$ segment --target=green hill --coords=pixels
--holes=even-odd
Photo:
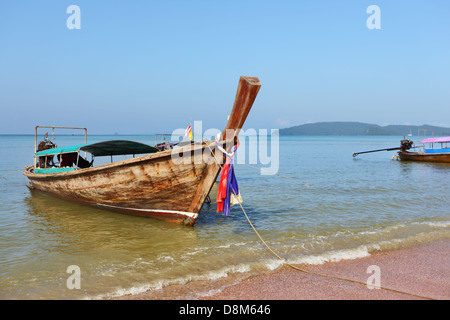
[[[340,135],[344,136],[349,135],[394,135],[407,136],[410,132],[416,137],[419,129],[423,129],[432,130],[427,132],[427,136],[431,136],[431,132],[432,131],[435,136],[450,136],[450,128],[426,125],[419,126],[409,125],[395,125],[381,126],[374,124],[355,122],[320,122],[316,123],[310,123],[291,127],[282,129],[279,130],[280,135]]]

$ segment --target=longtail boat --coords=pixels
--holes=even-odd
[[[447,145],[450,141],[450,135],[445,137],[437,137],[425,138],[419,142],[417,146],[413,146],[415,142],[404,138],[400,143],[400,147],[387,148],[353,153],[353,158],[360,154],[384,151],[390,151],[399,150],[397,156],[396,154],[393,158],[405,161],[437,162],[444,163],[450,163],[450,147]],[[421,129],[418,133],[418,142],[420,138],[422,130],[426,135],[427,129]],[[414,152],[408,151],[415,148]]]
[[[450,163],[450,147],[447,145],[450,141],[450,137],[448,136],[446,137],[435,137],[423,139],[420,143],[422,144],[417,152],[410,152],[406,150],[402,150],[398,152],[399,160],[408,161],[437,162],[446,163]],[[435,145],[439,145],[436,147]]]
[[[39,148],[37,142],[37,128],[42,126],[35,127],[35,144],[34,165],[26,167],[23,173],[29,180],[29,188],[41,191],[56,197],[139,216],[152,217],[186,225],[194,224],[207,197],[220,172],[225,156],[221,150],[230,150],[236,143],[237,137],[251,109],[261,85],[258,78],[240,76],[235,101],[226,125],[220,136],[220,148],[216,149],[217,141],[196,142],[192,141],[174,148],[160,148],[132,141],[116,140],[93,143],[87,143],[87,132],[85,128],[85,144],[56,148],[47,140],[43,143],[51,146],[47,148]],[[92,163],[85,160],[80,156],[80,152],[87,152],[94,156],[133,155],[133,158],[91,167]],[[56,155],[60,162],[56,165],[47,162]],[[64,162],[73,163],[73,166],[64,166]]]

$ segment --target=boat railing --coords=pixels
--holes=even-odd
[[[426,129],[419,129],[418,132],[418,138],[417,147],[417,152],[422,153],[426,153],[426,151],[427,149],[425,144],[421,143],[426,137],[427,139],[427,132],[431,132],[431,137],[434,137],[434,133],[432,130]],[[421,136],[421,132],[422,134],[422,139]]]
[[[448,144],[450,141],[450,137],[434,137],[434,134],[432,130],[420,129],[418,136],[418,148],[420,148],[420,152],[428,154],[450,153],[450,148]],[[427,137],[426,134],[427,131],[431,131],[431,137]],[[423,136],[421,139],[420,134],[423,131]]]
[[[35,140],[34,157],[33,161],[35,170],[37,167],[36,154],[38,146],[37,142],[37,138],[38,128],[47,128],[52,129],[53,134],[54,136],[54,130],[57,129],[63,129],[80,130],[84,130],[85,142],[86,144],[87,142],[87,128],[83,127],[75,127],[55,126],[39,126],[39,125],[35,127]],[[47,133],[46,136],[47,138]]]

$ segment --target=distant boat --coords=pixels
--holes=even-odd
[[[85,144],[58,148],[47,139],[41,143],[51,148],[38,151],[37,136],[37,126],[35,130],[35,144],[34,165],[25,168],[24,174],[29,180],[30,188],[61,198],[139,216],[147,216],[193,226],[201,209],[220,171],[225,155],[215,147],[215,141],[197,142],[188,141],[185,145],[174,148],[170,146],[161,150],[157,146],[152,146],[132,141],[116,140],[93,143],[87,143],[87,131],[84,127],[85,137]],[[240,77],[234,105],[220,139],[222,146],[232,148],[253,104],[261,85],[257,77]],[[80,150],[89,153],[96,157],[130,154],[133,158],[92,167],[92,162],[88,162],[80,157]],[[47,162],[56,155],[60,162],[55,166]],[[62,166],[63,162],[70,158],[75,166]],[[211,155],[213,161],[204,161],[203,154]],[[174,163],[172,155],[176,156],[181,160]],[[140,156],[133,157],[137,154],[145,154]]]
[[[410,129],[410,133],[407,135],[410,137],[412,137],[412,133]]]
[[[446,137],[435,137],[423,139],[420,143],[423,145],[419,147],[420,152],[410,152],[406,150],[400,150],[398,153],[400,160],[407,161],[416,161],[433,162],[437,162],[450,163],[450,147],[447,145],[450,141],[450,137],[448,136]]]
[[[407,161],[437,162],[444,163],[450,163],[450,147],[447,145],[450,141],[450,136],[425,138],[426,132],[432,130],[426,129],[419,129],[418,134],[418,139],[420,139],[422,131],[424,139],[419,142],[420,146],[415,146],[413,141],[405,138],[400,141],[400,147],[380,149],[353,153],[353,157],[363,154],[382,151],[390,151],[399,150],[398,155],[394,155],[392,159]],[[408,150],[415,149],[419,151],[412,152]],[[436,148],[434,144],[440,144]]]

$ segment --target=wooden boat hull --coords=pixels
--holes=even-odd
[[[412,161],[431,162],[450,163],[450,153],[439,153],[429,154],[413,152],[401,151],[398,153],[400,160],[405,161]]]
[[[193,225],[204,202],[220,171],[219,163],[223,160],[223,156],[218,154],[215,161],[210,151],[214,149],[213,141],[202,146],[191,146],[138,157],[96,167],[55,174],[37,174],[33,172],[33,167],[27,167],[23,174],[29,178],[30,187],[60,198],[93,205],[134,215],[158,218],[172,222]],[[172,157],[174,150],[185,157],[177,157],[180,163],[174,164]],[[211,154],[211,163],[206,163],[203,158],[204,152]]]
[[[194,225],[200,211],[221,169],[225,156],[216,150],[214,141],[193,143],[183,147],[159,152],[96,167],[56,173],[35,173],[32,166],[25,168],[24,175],[29,179],[30,187],[57,197],[135,215],[151,217],[188,225]],[[241,129],[252,106],[261,85],[258,79],[254,77],[240,77],[238,88],[232,110],[222,135],[222,140],[227,143],[230,151],[235,139]]]

